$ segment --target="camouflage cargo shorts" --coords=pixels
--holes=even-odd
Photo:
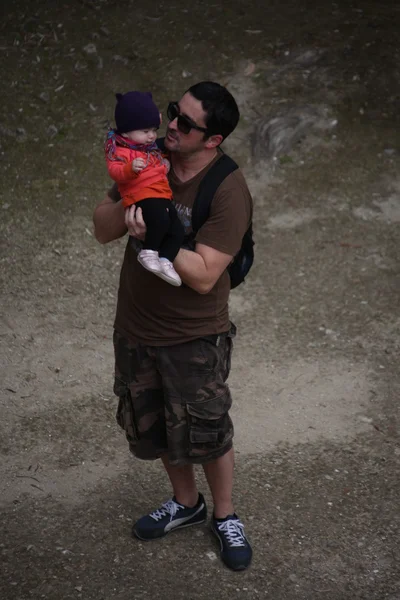
[[[233,425],[228,412],[232,403],[230,391],[226,382],[230,369],[232,349],[236,328],[232,323],[231,331],[223,334],[206,336],[183,344],[165,347],[151,347],[129,341],[116,331],[114,332],[115,374],[114,392],[119,399],[116,418],[119,425],[124,430],[132,453],[140,459],[155,459],[166,453],[171,464],[204,463],[222,456],[232,447]]]

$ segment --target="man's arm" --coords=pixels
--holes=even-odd
[[[127,227],[125,223],[125,210],[121,201],[116,201],[112,198],[115,195],[116,185],[99,204],[96,208],[93,215],[93,219],[95,231],[94,231],[97,241],[104,244],[120,238],[125,235],[127,231]]]
[[[197,243],[194,251],[183,249],[180,250],[174,262],[174,267],[184,283],[196,291],[200,294],[207,294],[213,287],[232,260],[232,256],[219,251],[203,244]]]

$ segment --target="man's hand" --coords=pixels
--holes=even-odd
[[[143,158],[135,158],[132,162],[132,169],[135,173],[139,174],[146,166],[146,164]]]
[[[128,230],[128,234],[142,241],[145,239],[146,230],[146,226],[143,217],[141,208],[134,205],[132,205],[125,210],[125,223]]]

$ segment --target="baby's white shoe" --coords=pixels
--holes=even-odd
[[[159,252],[152,250],[145,249],[140,251],[138,255],[138,260],[141,265],[146,269],[151,272],[159,275],[163,272],[158,253]]]
[[[161,258],[160,261],[161,269],[161,273],[158,274],[158,276],[174,286],[181,286],[182,282],[180,277],[174,268],[172,262],[165,258]]]

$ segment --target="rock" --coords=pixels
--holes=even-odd
[[[75,63],[74,68],[74,70],[78,72],[80,72],[86,70],[88,66],[86,62],[80,62],[79,60]]]
[[[0,124],[0,134],[10,137],[16,137],[16,132]]]
[[[55,137],[58,133],[58,129],[55,125],[51,125],[47,128],[47,132],[50,138],[51,138]]]
[[[128,65],[129,62],[127,58],[120,55],[114,55],[113,58],[113,60],[117,62],[121,62],[125,65]]]
[[[253,157],[257,159],[270,158],[288,153],[292,147],[310,132],[313,130],[328,130],[337,125],[337,120],[333,119],[329,116],[328,111],[325,107],[313,106],[290,107],[285,113],[281,113],[274,116],[269,116],[257,122],[251,137],[251,146]]]
[[[97,49],[95,44],[91,43],[89,43],[82,49],[88,54],[95,54],[97,53]]]

